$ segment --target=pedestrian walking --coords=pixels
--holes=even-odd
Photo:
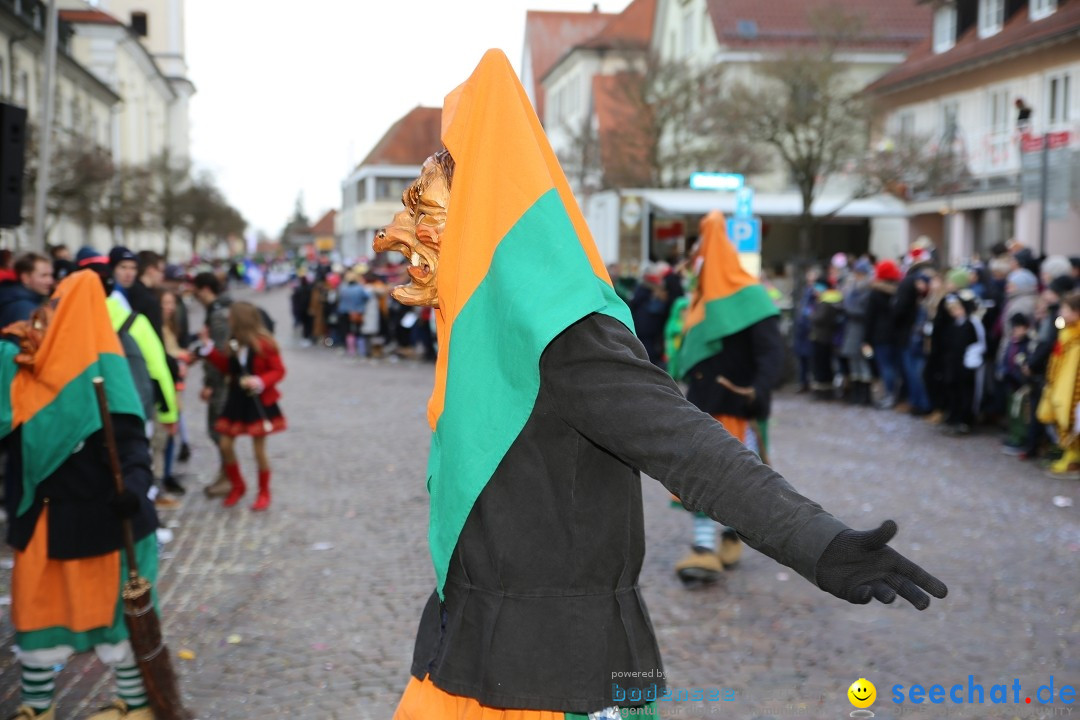
[[[224,408],[214,427],[219,434],[225,473],[232,487],[224,502],[226,508],[237,504],[247,490],[236,455],[235,442],[237,437],[248,436],[252,438],[258,474],[258,494],[251,510],[260,511],[269,509],[271,498],[270,489],[271,469],[266,450],[267,435],[285,430],[286,422],[277,403],[280,397],[277,385],[285,377],[285,370],[277,344],[265,326],[258,308],[247,302],[233,302],[229,309],[230,340],[225,348],[215,346],[205,328],[202,333],[203,347],[200,351],[208,362],[226,377],[227,393]]]
[[[979,301],[969,288],[945,297],[945,308],[952,320],[944,337],[944,379],[947,396],[947,415],[944,428],[947,433],[964,435],[970,433],[974,420],[977,400],[978,374],[983,364],[986,346],[983,328],[978,319],[973,317]]]

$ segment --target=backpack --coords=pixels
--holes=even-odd
[[[131,312],[117,331],[126,358],[147,420],[153,420],[156,416],[155,384],[151,379],[148,371],[146,362],[136,341],[130,334],[130,328],[138,316],[136,312]]]

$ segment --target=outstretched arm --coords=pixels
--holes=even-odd
[[[880,551],[856,541],[853,553],[836,551],[836,542],[855,532],[804,496],[711,418],[686,401],[671,378],[651,364],[637,339],[619,322],[604,315],[592,315],[568,329],[551,343],[541,359],[541,384],[552,392],[560,417],[591,441],[653,477],[679,497],[688,509],[700,511],[736,529],[752,547],[788,566],[827,591],[854,602],[864,601],[861,586],[908,569],[883,560]],[[943,597],[945,587],[939,583],[926,590]],[[885,570],[862,572],[869,564]],[[908,562],[889,548],[887,554]],[[885,593],[873,593],[884,600]]]

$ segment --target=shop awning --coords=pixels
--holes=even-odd
[[[667,214],[678,215],[703,215],[712,210],[719,210],[727,215],[733,213],[735,206],[735,194],[730,192],[717,192],[693,190],[629,189],[620,191],[623,196],[637,195],[646,201],[655,209]],[[834,213],[834,217],[848,219],[898,217],[906,217],[910,214],[904,203],[891,195],[879,195],[873,197],[849,201],[843,197],[821,197],[813,205],[814,214],[819,216]],[[755,215],[768,218],[798,217],[801,213],[802,201],[798,193],[758,193],[754,199],[753,210]]]

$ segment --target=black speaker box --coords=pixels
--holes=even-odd
[[[26,123],[27,113],[24,108],[0,102],[0,227],[11,228],[18,226],[22,223],[22,198],[26,144]]]

